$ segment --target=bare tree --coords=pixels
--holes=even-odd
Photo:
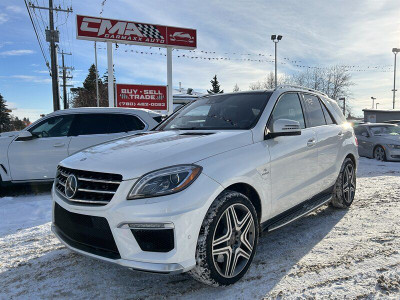
[[[294,75],[291,79],[292,83],[324,92],[326,94],[331,98],[336,100],[342,97],[346,97],[346,98],[350,96],[350,92],[349,88],[354,84],[351,80],[351,75],[345,67],[341,66],[334,66],[329,68],[316,68],[311,70],[309,69],[303,72]]]
[[[240,89],[237,83],[236,83],[233,89],[233,92],[239,92],[240,90]]]
[[[258,81],[249,85],[249,89],[252,90],[257,90],[266,89],[270,90],[275,88],[275,80],[274,73],[272,72],[271,71],[263,81]],[[291,78],[285,75],[281,75],[279,76],[278,77],[278,85],[281,85],[290,83]]]

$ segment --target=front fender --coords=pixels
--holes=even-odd
[[[269,218],[269,214],[271,211],[270,166],[270,158],[268,146],[264,142],[259,142],[222,153],[196,162],[203,167],[203,173],[219,183],[223,188],[227,188],[233,184],[244,183],[253,187],[260,197],[261,203],[261,222]]]

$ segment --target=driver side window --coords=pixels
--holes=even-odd
[[[282,96],[278,101],[272,113],[271,117],[271,121],[269,127],[271,129],[273,122],[279,119],[286,119],[296,121],[300,123],[300,128],[303,129],[305,128],[304,116],[303,113],[299,98],[297,93],[287,93]]]
[[[32,134],[32,135],[36,136],[40,138],[54,137],[58,137],[67,136],[69,132],[73,119],[73,115],[66,115],[62,116],[57,116],[49,118],[36,125],[36,126],[29,130]]]

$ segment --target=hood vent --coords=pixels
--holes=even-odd
[[[214,132],[186,132],[179,135],[183,136],[205,136],[215,134]]]

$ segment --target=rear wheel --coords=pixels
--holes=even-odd
[[[386,154],[384,148],[381,146],[376,146],[374,150],[374,158],[380,161],[386,161]]]
[[[340,172],[334,187],[331,203],[332,206],[338,208],[348,208],[352,203],[354,199],[356,188],[356,179],[355,166],[353,162],[350,158],[346,158],[343,164]]]
[[[259,230],[258,218],[254,207],[249,199],[244,195],[240,193],[232,191],[225,191],[216,199],[208,211],[203,222],[199,235],[196,252],[196,266],[189,272],[195,279],[207,284],[216,286],[233,284],[245,275],[253,259],[255,253],[258,240]]]

